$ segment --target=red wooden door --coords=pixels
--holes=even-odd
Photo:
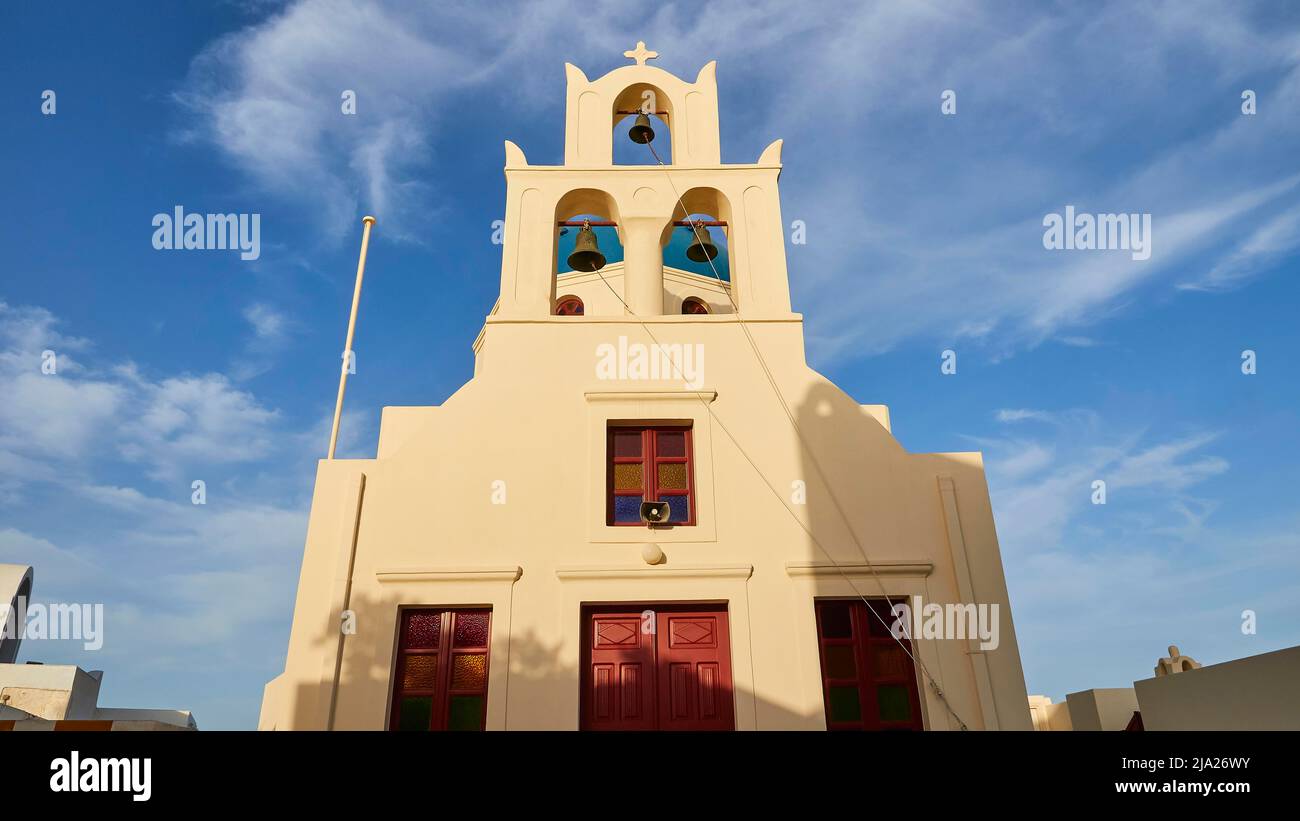
[[[727,617],[725,610],[697,611],[679,612],[670,611],[657,613],[657,657],[659,704],[659,730],[730,730],[734,727]]]
[[[734,730],[734,719],[728,622],[725,607],[650,604],[590,607],[584,610],[584,637],[581,728],[592,730]]]
[[[586,614],[582,729],[603,730],[638,730],[655,729],[654,671],[655,667],[654,634],[644,629],[641,611],[629,612],[593,612]]]

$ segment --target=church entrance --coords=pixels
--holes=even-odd
[[[583,625],[581,730],[733,730],[734,717],[728,619],[725,605],[673,604],[621,604],[584,606],[582,613]]]

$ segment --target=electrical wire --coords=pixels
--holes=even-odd
[[[706,399],[697,392],[697,397],[714,422],[719,426],[769,489],[813,543],[825,556],[870,612],[888,631],[890,635],[926,678],[930,687],[963,731],[969,727],[948,701],[942,689],[927,667],[895,633],[870,603],[867,597],[830,552],[795,513],[785,503],[784,498],[714,411]],[[856,535],[853,526],[833,490],[778,386],[732,295],[730,281],[724,284],[710,257],[709,266],[726,295],[760,365],[779,402],[853,541],[893,613],[895,606],[879,574]],[[645,143],[665,175],[698,242],[701,238],[699,225],[690,219],[690,214],[665,165],[651,144]],[[643,318],[636,314],[600,272],[593,266],[593,271],[642,328],[656,345],[660,343]],[[680,378],[686,379],[670,356],[670,361]],[[910,639],[910,624],[903,631]]]

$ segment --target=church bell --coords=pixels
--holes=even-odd
[[[694,240],[686,251],[687,257],[694,262],[703,263],[713,260],[718,255],[718,248],[712,241],[710,233],[707,227],[698,223],[692,230],[695,235]]]
[[[568,256],[567,261],[571,270],[589,272],[598,270],[606,265],[606,258],[599,250],[596,236],[588,221],[584,221],[583,225],[575,241],[574,251]]]
[[[644,112],[637,115],[636,119],[628,134],[632,141],[639,144],[649,144],[655,137],[655,133],[650,123],[648,115]]]

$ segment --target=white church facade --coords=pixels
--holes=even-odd
[[[779,139],[751,163],[722,163],[714,63],[689,82],[646,63],[655,56],[639,43],[631,62],[593,81],[569,64],[564,165],[532,166],[519,146],[505,143],[506,209],[499,297],[474,345],[474,377],[440,405],[384,408],[375,459],[323,459],[319,464],[284,674],[267,684],[260,723],[262,729],[809,729],[1029,729],[1033,727],[980,453],[908,454],[891,434],[887,407],[860,404],[806,364],[802,317],[791,309],[778,181],[782,169]],[[978,605],[994,615],[995,646],[977,636],[896,635],[893,604]],[[627,139],[629,123],[641,146],[644,164],[614,165],[614,141]]]

